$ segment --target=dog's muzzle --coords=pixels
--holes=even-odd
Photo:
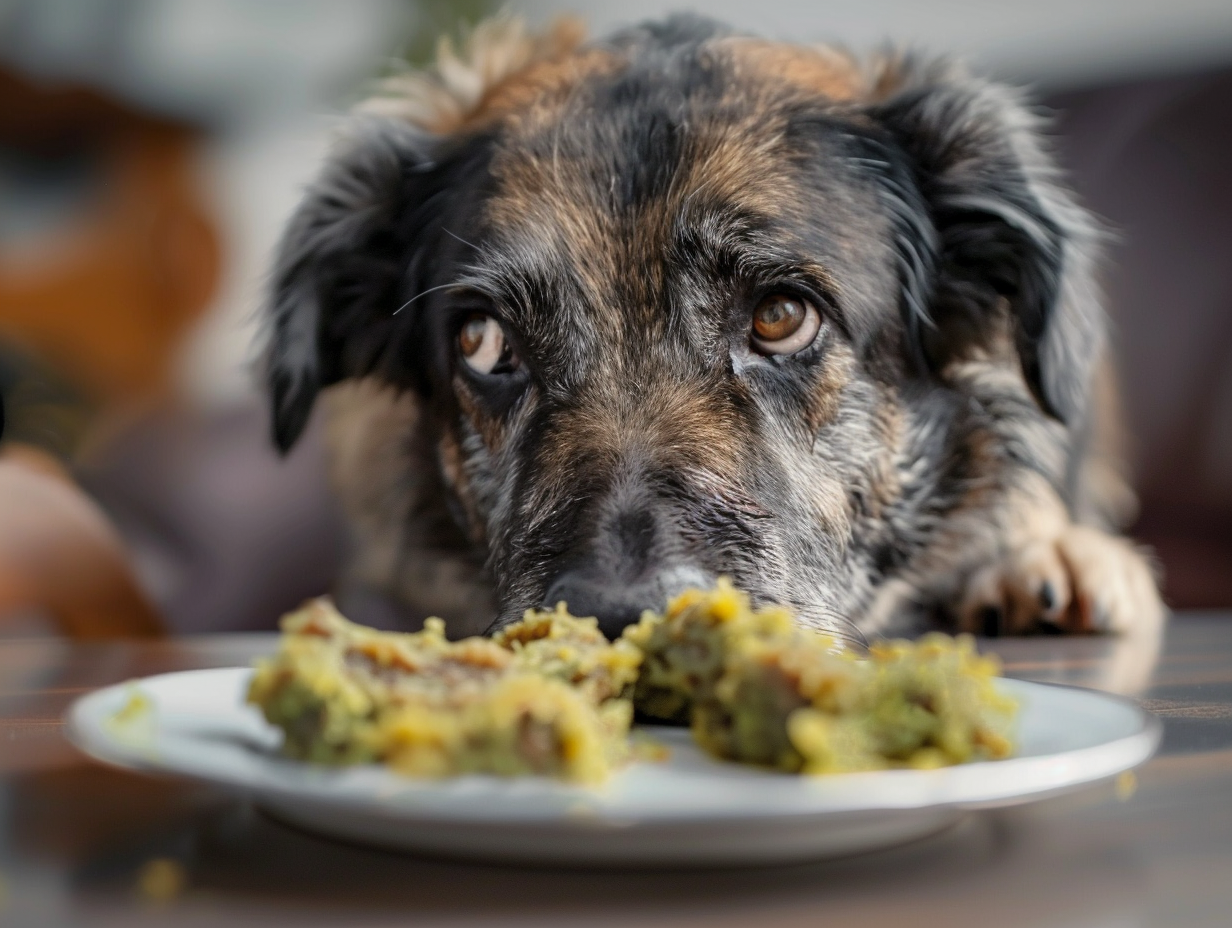
[[[604,571],[593,565],[563,571],[550,585],[542,603],[545,608],[552,608],[559,602],[565,602],[571,614],[581,617],[596,617],[601,631],[610,639],[618,638],[625,627],[638,621],[645,610],[661,611],[669,599],[690,587],[710,588],[715,579],[698,568],[687,565],[669,566],[654,570],[631,582],[604,575]]]

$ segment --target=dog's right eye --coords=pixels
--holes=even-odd
[[[458,336],[458,346],[464,361],[474,372],[481,374],[491,374],[510,373],[517,369],[519,362],[506,337],[503,328],[495,318],[484,314],[473,314],[463,323]]]

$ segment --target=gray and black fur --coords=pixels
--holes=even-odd
[[[402,411],[346,434],[339,488],[356,511],[359,555],[384,565],[368,575],[415,618],[446,605],[461,632],[500,627],[529,607],[564,599],[612,633],[680,588],[727,575],[757,599],[790,602],[808,622],[853,637],[921,621],[952,623],[965,578],[1007,540],[1022,486],[1043,487],[1076,513],[1090,424],[1089,386],[1103,349],[1105,322],[1093,279],[1095,226],[1059,184],[1036,120],[1014,92],[943,63],[889,57],[867,66],[837,54],[743,39],[708,21],[677,17],[530,64],[490,90],[463,122],[444,131],[387,116],[359,116],[286,230],[272,284],[269,367],[275,440],[284,451],[295,442],[321,389],[343,383],[334,415],[355,416],[355,400]],[[749,346],[751,308],[768,292],[785,292],[819,307],[824,323],[814,343],[793,356],[761,356]],[[494,374],[476,375],[459,360],[458,329],[472,313],[498,318],[520,362]]]

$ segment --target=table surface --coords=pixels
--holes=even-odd
[[[0,641],[0,925],[199,924],[320,925],[450,924],[782,926],[857,923],[862,925],[1147,926],[1228,925],[1232,917],[1232,615],[1188,612],[1172,619],[1154,667],[1125,652],[1129,644],[1108,639],[1038,638],[981,642],[1001,655],[1010,676],[1132,689],[1134,672],[1149,680],[1138,698],[1165,721],[1161,753],[1138,772],[1138,789],[1128,798],[1107,782],[1075,794],[1008,810],[974,814],[944,834],[906,846],[850,859],[784,867],[692,872],[570,871],[473,865],[405,856],[327,841],[272,822],[245,802],[198,785],[126,774],[87,762],[64,740],[61,719],[71,700],[92,688],[162,671],[245,664],[274,645],[270,635],[223,636],[148,643],[84,644],[50,640]],[[183,891],[160,901],[139,890],[140,876],[154,860],[170,860],[185,879]]]

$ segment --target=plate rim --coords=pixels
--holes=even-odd
[[[863,804],[829,809],[768,809],[757,813],[663,809],[623,812],[597,804],[583,816],[560,812],[527,816],[462,815],[457,808],[435,808],[428,803],[405,804],[380,801],[369,795],[326,795],[276,783],[255,783],[245,776],[227,777],[160,763],[124,747],[87,720],[92,706],[133,687],[175,677],[251,672],[251,667],[233,666],[173,671],[129,680],[99,688],[76,698],[62,716],[66,738],[79,751],[105,766],[145,775],[183,779],[282,804],[290,802],[372,814],[377,812],[407,824],[417,821],[522,828],[563,827],[592,829],[612,824],[644,827],[746,823],[869,815],[938,808],[972,810],[1023,804],[1093,786],[1139,766],[1155,755],[1163,736],[1162,720],[1127,697],[1087,687],[1004,678],[1012,687],[1045,688],[1080,692],[1087,696],[1116,703],[1134,714],[1140,726],[1133,733],[1095,745],[1044,755],[978,762],[931,770],[887,770],[827,775],[819,780],[875,777],[879,779],[953,776],[954,771],[972,772],[1011,763],[1018,773],[1066,761],[1089,765],[1097,759],[1099,772],[1039,788],[992,791],[986,796],[960,800],[904,797],[905,801],[891,802],[871,798]],[[533,777],[565,792],[562,797],[601,798],[602,793],[584,785],[564,783],[544,777]],[[409,787],[438,785],[440,781],[407,777]],[[798,781],[798,775],[754,768],[758,772]],[[498,779],[474,774],[474,780]]]

